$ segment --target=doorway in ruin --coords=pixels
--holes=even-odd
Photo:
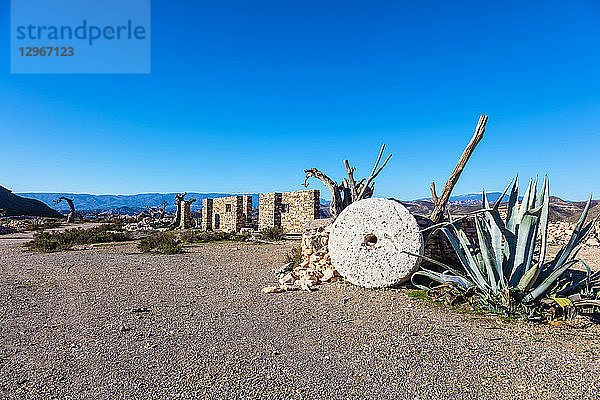
[[[214,229],[220,229],[220,216],[219,214],[215,214],[214,217]]]

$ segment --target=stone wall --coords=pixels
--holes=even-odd
[[[305,227],[309,222],[320,218],[320,194],[319,190],[307,190],[303,191],[298,191],[282,193],[281,198],[281,226],[285,233],[303,233]]]
[[[202,228],[205,230],[210,230],[230,232],[232,231],[239,232],[247,222],[248,214],[251,218],[252,203],[251,196],[231,196],[222,198],[208,199],[203,199],[202,218]]]
[[[456,265],[460,263],[460,262],[447,238],[440,231],[434,235],[428,237],[425,243],[424,255],[447,264]],[[465,233],[470,242],[476,247],[478,244],[478,240],[477,233],[474,221],[471,217],[456,223]],[[432,225],[432,221],[427,218],[414,215],[421,229],[422,230]],[[422,265],[427,266],[431,264],[426,261],[422,261]],[[427,236],[425,232],[423,236]]]
[[[252,227],[253,225],[252,214],[253,216],[253,211],[252,196],[242,196],[243,198],[242,203],[243,223],[243,227]]]
[[[277,208],[279,206],[281,197],[279,193],[265,193],[259,195],[259,214],[258,229],[261,230],[271,227],[276,226],[280,226],[280,215]]]
[[[201,224],[202,230],[208,231],[212,229],[213,207],[213,199],[202,199],[202,226]]]
[[[190,200],[181,202],[181,217],[179,227],[181,229],[187,229],[191,227],[192,225],[191,208],[191,204],[196,201],[194,200],[196,199],[192,199]]]
[[[285,233],[298,234],[303,233],[306,224],[316,219],[319,219],[320,201],[320,190],[306,190],[282,193],[271,193],[261,194],[259,199],[259,230],[271,227],[278,226],[282,227]]]

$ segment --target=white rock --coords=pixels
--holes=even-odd
[[[277,286],[270,286],[263,288],[261,291],[266,294],[273,293],[279,293],[284,291],[285,289],[282,288]]]
[[[332,269],[329,268],[324,270],[323,275],[320,280],[323,282],[326,282],[330,280],[334,277],[335,273],[333,269]]]
[[[293,284],[296,280],[295,276],[291,273],[291,272],[287,274],[280,279],[279,278],[279,282],[282,286],[283,285]]]

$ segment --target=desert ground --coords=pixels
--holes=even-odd
[[[8,399],[189,399],[196,398],[219,399],[257,398],[264,399],[318,399],[388,398],[401,399],[596,399],[600,390],[600,327],[593,325],[578,327],[542,325],[519,321],[504,321],[491,315],[461,314],[409,296],[409,289],[365,290],[340,282],[322,285],[316,290],[263,295],[261,288],[278,280],[272,271],[283,263],[285,254],[299,243],[269,244],[227,242],[188,246],[184,254],[166,256],[141,254],[133,243],[89,246],[66,252],[48,254],[32,253],[19,246],[30,238],[26,233],[0,237],[0,397]],[[598,251],[586,250],[581,254],[600,268]]]

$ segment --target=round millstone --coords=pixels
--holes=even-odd
[[[353,203],[344,210],[333,223],[329,240],[329,251],[333,264],[339,273],[351,283],[362,287],[371,288],[389,287],[406,281],[419,266],[420,258],[402,252],[406,251],[422,255],[424,246],[423,238],[416,220],[404,206],[397,201],[378,198],[370,198]]]

